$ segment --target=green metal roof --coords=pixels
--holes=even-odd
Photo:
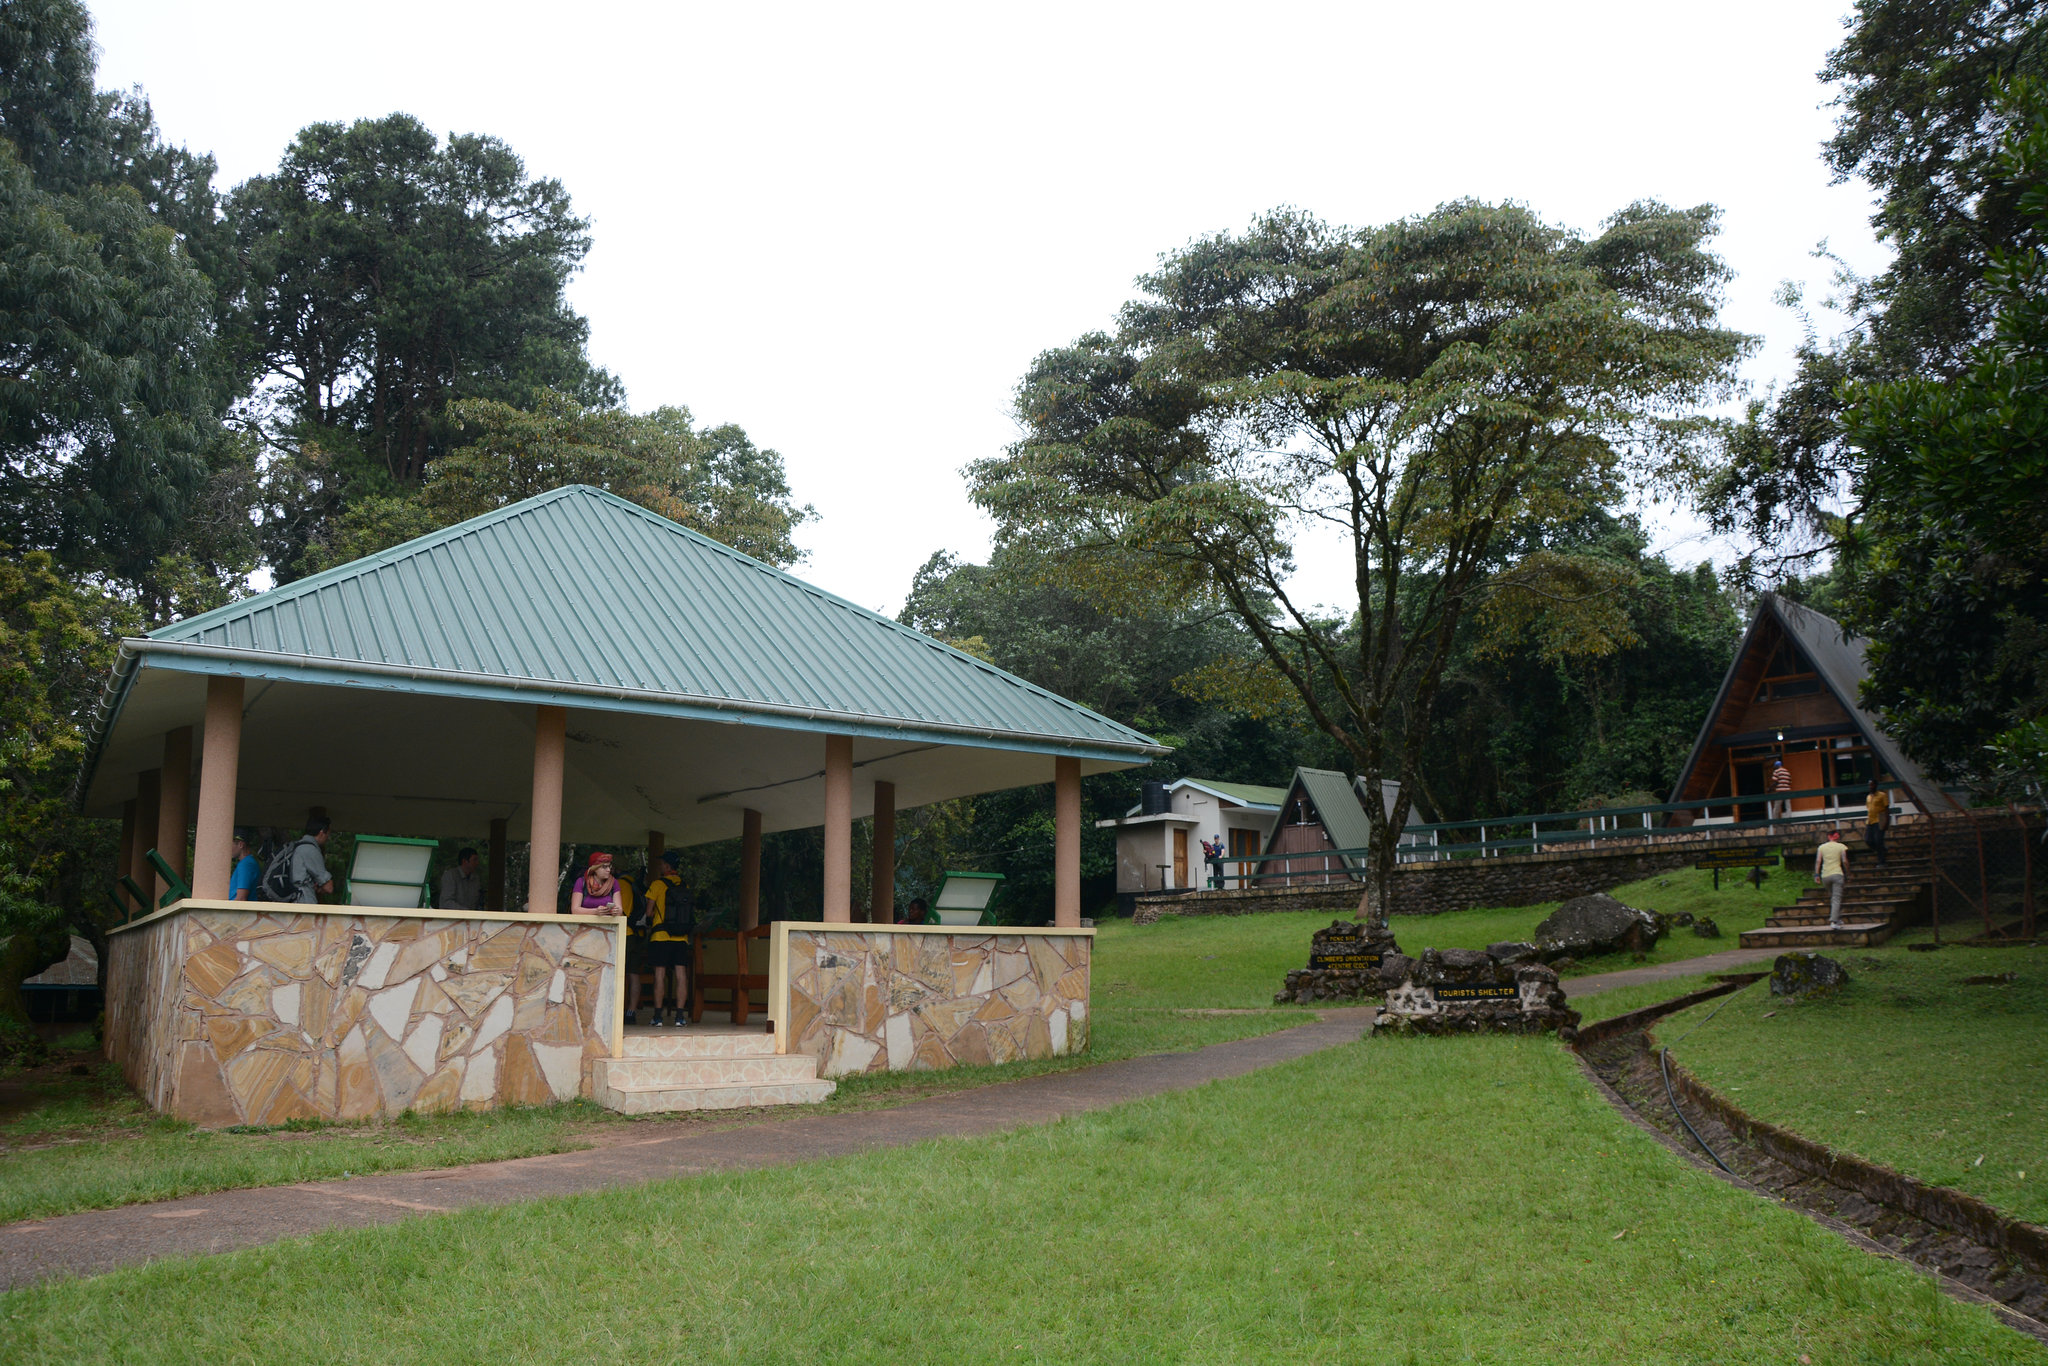
[[[1370,844],[1371,832],[1367,814],[1349,778],[1340,772],[1302,767],[1297,769],[1294,784],[1302,789],[1314,806],[1326,832],[1336,849],[1364,849]],[[1348,857],[1346,861],[1353,866],[1362,866],[1362,859]]]
[[[124,643],[124,662],[102,710],[95,746],[112,721],[137,662],[161,668],[707,718],[817,731],[1008,747],[1128,762],[1167,752],[1145,735],[599,489],[571,485]]]
[[[1183,780],[1191,785],[1208,790],[1245,805],[1262,806],[1277,809],[1286,798],[1287,788],[1238,783],[1222,782],[1201,778]]]

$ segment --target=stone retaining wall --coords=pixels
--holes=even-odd
[[[182,903],[178,908],[110,935],[105,1049],[130,1082],[155,1109],[201,1124],[273,1124],[296,1118],[350,1119],[403,1112],[551,1102],[588,1094],[586,1059],[610,1054],[616,1023],[616,921],[475,913],[463,918],[372,911],[242,903]]]
[[[1483,907],[1515,907],[1569,899],[1686,866],[1713,850],[1782,846],[1809,849],[1818,834],[1804,831],[1792,836],[1668,834],[1656,840],[1611,840],[1593,849],[1585,846],[1531,855],[1402,864],[1393,871],[1391,915],[1425,915]],[[1133,922],[1150,923],[1163,915],[1237,915],[1300,910],[1363,911],[1364,885],[1338,884],[1294,888],[1200,891],[1172,897],[1138,897]],[[1844,829],[1857,831],[1852,844],[1860,848],[1860,825]]]
[[[822,1077],[868,1071],[941,1069],[960,1064],[987,1064],[1079,1053],[1087,1044],[1091,931],[1028,934],[917,929],[778,927],[788,937],[780,977],[787,985],[787,1005],[776,1015],[785,1050],[815,1055]]]

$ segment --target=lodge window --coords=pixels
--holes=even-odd
[[[1814,695],[1820,692],[1822,686],[1819,679],[1788,641],[1782,639],[1773,651],[1765,667],[1764,676],[1754,696],[1754,700],[1760,702]]]

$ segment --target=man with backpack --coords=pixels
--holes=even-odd
[[[333,882],[324,860],[324,851],[331,834],[330,822],[325,817],[313,817],[308,823],[303,836],[273,857],[264,875],[262,889],[266,901],[317,905],[320,895],[332,893]]]

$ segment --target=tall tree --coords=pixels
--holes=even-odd
[[[698,430],[686,408],[667,407],[639,416],[618,407],[590,407],[563,393],[543,389],[526,409],[483,398],[455,403],[449,416],[456,448],[433,463],[422,491],[360,498],[317,536],[304,561],[312,570],[338,564],[567,484],[587,484],[605,489],[766,562],[783,567],[802,559],[792,533],[814,510],[794,503],[778,452],[759,449],[737,425]]]
[[[238,339],[246,364],[314,458],[341,462],[328,481],[375,495],[418,486],[433,458],[450,448],[449,404],[472,397],[523,403],[536,388],[554,388],[595,402],[617,399],[617,384],[590,365],[583,351],[588,327],[562,293],[590,246],[587,221],[577,216],[560,181],[529,177],[521,160],[500,140],[480,135],[454,135],[444,144],[414,117],[396,113],[383,119],[311,125],[296,137],[277,172],[239,185],[228,204],[244,266]],[[326,487],[329,505],[315,516],[338,512],[348,494]],[[294,572],[294,546],[284,545],[280,570]]]
[[[1715,213],[1637,203],[1585,239],[1517,207],[1463,202],[1376,229],[1339,231],[1297,212],[1273,213],[1243,236],[1207,238],[1163,259],[1113,337],[1097,333],[1037,359],[1020,387],[1018,409],[1027,434],[1005,455],[970,467],[971,488],[1007,540],[1086,565],[1140,562],[1153,571],[1146,588],[1221,603],[1259,644],[1266,669],[1287,685],[1370,785],[1398,776],[1404,797],[1393,821],[1375,830],[1368,913],[1383,918],[1398,833],[1460,622],[1489,602],[1544,602],[1569,648],[1612,648],[1617,581],[1606,564],[1551,550],[1496,570],[1496,542],[1512,528],[1558,520],[1615,500],[1624,479],[1667,481],[1690,463],[1709,424],[1697,407],[1725,395],[1748,339],[1714,325],[1725,268],[1707,249]],[[1301,598],[1293,550],[1302,535],[1334,535],[1349,551],[1350,578],[1338,608]]]
[[[1995,112],[2006,136],[1987,175],[2016,210],[2010,247],[1995,251],[1984,276],[1985,311],[1995,320],[1991,335],[1970,349],[1959,372],[1848,387],[1844,437],[1865,459],[1857,484],[1862,511],[1844,533],[1848,620],[1871,637],[1865,698],[1882,709],[1889,729],[1937,776],[1981,778],[1999,765],[1991,749],[2001,735],[2048,717],[2048,86],[2022,80]]]
[[[2000,148],[2014,125],[2001,93],[2011,80],[2048,75],[2048,2],[2036,0],[1858,0],[1848,34],[1819,74],[1837,88],[1838,123],[1823,158],[1838,181],[1861,179],[1877,192],[1871,226],[1894,255],[1885,270],[1867,279],[1848,278],[1840,303],[1850,313],[1850,327],[1837,338],[1809,337],[1797,354],[1796,373],[1779,391],[1750,405],[1748,419],[1733,431],[1722,466],[1700,491],[1700,510],[1718,530],[1747,534],[1759,548],[1743,568],[1763,583],[1821,560],[1834,552],[1845,510],[1852,520],[1861,504],[1865,454],[1847,435],[1844,414],[1850,387],[1926,375],[1955,379],[1971,365],[1973,350],[1995,330],[1999,299],[1983,282],[1996,254],[2020,247],[2030,229],[2016,188],[1994,173]]]

